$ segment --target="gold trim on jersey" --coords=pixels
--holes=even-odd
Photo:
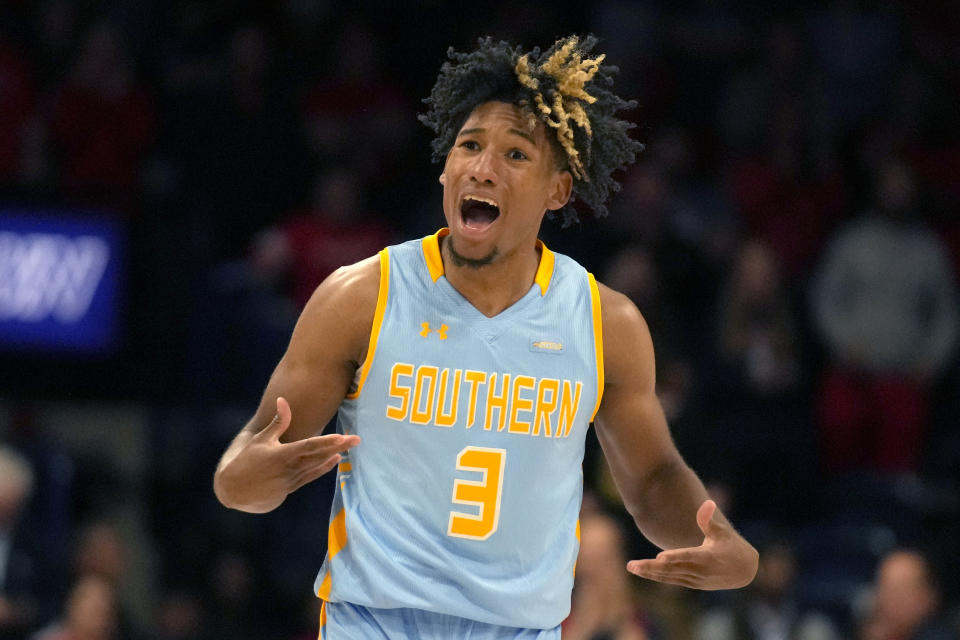
[[[445,273],[439,244],[439,240],[450,233],[449,228],[442,228],[434,234],[422,238],[422,245],[425,262],[432,280],[435,282]],[[554,253],[546,247],[542,241],[538,239],[536,244],[541,253],[541,256],[535,276],[534,281],[540,288],[542,296],[546,295],[554,271],[555,259]]]
[[[597,374],[597,388],[596,403],[590,421],[593,422],[599,409],[603,393],[604,383],[603,346],[602,329],[602,316],[598,285],[592,273],[588,273],[588,277],[591,295],[591,304],[595,350]]]
[[[544,243],[538,239],[536,244],[541,250],[541,257],[535,277],[535,283],[538,284],[541,290],[541,296],[545,296],[553,275],[555,263],[555,257],[552,251],[549,250]]]
[[[375,353],[385,311],[389,290],[389,256],[388,249],[384,248],[379,252],[380,270],[380,277],[377,301],[366,356],[359,373],[356,389],[347,394],[347,399],[354,399],[359,397],[370,370]]]
[[[575,528],[575,536],[578,544],[578,548],[581,541],[581,531],[580,520],[578,516]],[[575,578],[576,572],[577,558],[575,558],[573,567],[572,572],[574,578]]]
[[[425,259],[431,278],[435,283],[444,273],[444,269],[439,244],[439,239],[449,234],[450,232],[449,228],[441,228],[437,232],[422,239],[422,245]]]
[[[345,511],[342,507],[330,523],[328,531],[328,549],[327,554],[329,562],[347,545],[347,534],[345,522]],[[317,596],[325,601],[329,599],[332,586],[331,573],[328,569],[320,586],[317,590]]]

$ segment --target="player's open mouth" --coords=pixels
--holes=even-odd
[[[471,195],[466,195],[462,201],[460,209],[463,226],[468,229],[477,230],[482,230],[488,227],[496,221],[500,214],[499,206],[495,200],[486,197]]]

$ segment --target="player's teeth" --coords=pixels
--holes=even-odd
[[[469,196],[465,199],[492,205],[490,206],[498,207],[497,203],[490,199],[472,196]]]

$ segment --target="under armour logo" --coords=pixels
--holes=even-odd
[[[424,322],[420,324],[422,328],[418,335],[425,338],[432,332],[430,331],[435,331],[439,336],[441,341],[447,339],[447,333],[446,333],[449,328],[447,324],[441,324],[440,329],[431,329],[430,323]]]

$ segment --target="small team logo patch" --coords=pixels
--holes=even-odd
[[[447,339],[447,332],[449,328],[447,324],[441,324],[440,328],[431,328],[430,323],[424,321],[421,325],[421,330],[419,333],[420,336],[425,338],[429,336],[431,332],[435,332],[439,335],[439,339],[443,340]]]
[[[530,342],[530,350],[533,352],[541,352],[559,354],[564,351],[564,346],[559,340],[549,339],[540,339],[532,338]]]

